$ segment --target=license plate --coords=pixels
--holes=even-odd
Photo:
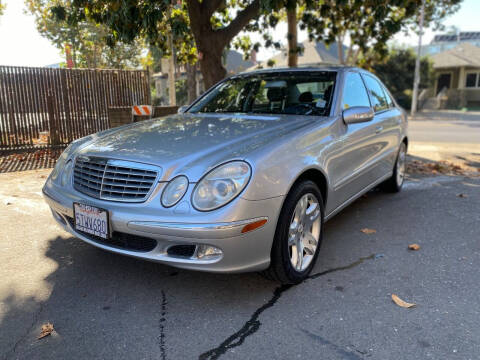
[[[108,222],[108,213],[106,210],[95,207],[88,205],[78,203],[74,203],[74,209],[75,229],[86,233],[101,237],[101,238],[108,239],[109,235]]]

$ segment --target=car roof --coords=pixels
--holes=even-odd
[[[251,71],[242,72],[237,75],[268,74],[282,73],[289,72],[308,72],[331,71],[344,72],[350,70],[355,70],[357,71],[368,72],[365,70],[357,67],[340,65],[334,65],[323,64],[316,66],[309,66],[301,67],[303,66],[293,67],[282,67],[274,68],[258,69]]]

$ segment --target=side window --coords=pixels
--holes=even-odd
[[[359,106],[365,106],[370,107],[370,104],[366,89],[361,77],[358,73],[349,72],[346,76],[345,85],[343,93],[342,105],[342,109],[346,109],[350,107]]]
[[[393,108],[395,106],[394,103],[394,102],[388,91],[387,91],[385,87],[382,87],[383,90],[387,101],[388,105],[389,108]]]
[[[370,99],[375,112],[387,109],[388,107],[387,100],[384,92],[380,84],[377,80],[372,77],[368,75],[364,75],[363,77],[365,81],[370,95]]]

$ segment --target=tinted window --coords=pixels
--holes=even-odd
[[[372,77],[365,74],[363,77],[366,83],[366,85],[370,95],[370,99],[375,112],[383,110],[388,108],[387,101],[382,87],[378,81]]]
[[[313,115],[322,116],[328,115],[331,103],[336,76],[336,72],[319,72],[315,73],[297,72],[278,72],[280,73],[255,74],[231,78],[219,84],[210,92],[196,103],[189,111],[195,113],[248,113]]]
[[[359,106],[365,106],[370,107],[370,104],[366,89],[361,77],[358,73],[349,72],[346,76],[345,85],[343,93],[342,105],[342,109],[346,109],[350,107]]]

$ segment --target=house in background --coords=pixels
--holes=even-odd
[[[324,64],[339,64],[340,62],[338,56],[338,45],[336,42],[331,44],[330,46],[326,46],[324,43],[318,42],[316,43],[308,40],[301,43],[299,46],[303,48],[302,52],[298,57],[298,66],[304,66]],[[248,69],[253,70],[259,68],[265,68],[270,67],[268,63],[273,63],[273,67],[287,67],[288,63],[288,49],[284,48],[279,54],[275,55],[267,60],[260,62],[255,66]],[[343,53],[346,54],[347,50],[347,46],[343,46]]]
[[[433,88],[428,91],[430,97],[422,108],[459,108],[476,106],[480,106],[480,47],[467,43],[462,43],[453,48],[431,56],[432,61],[435,74],[435,80]]]

